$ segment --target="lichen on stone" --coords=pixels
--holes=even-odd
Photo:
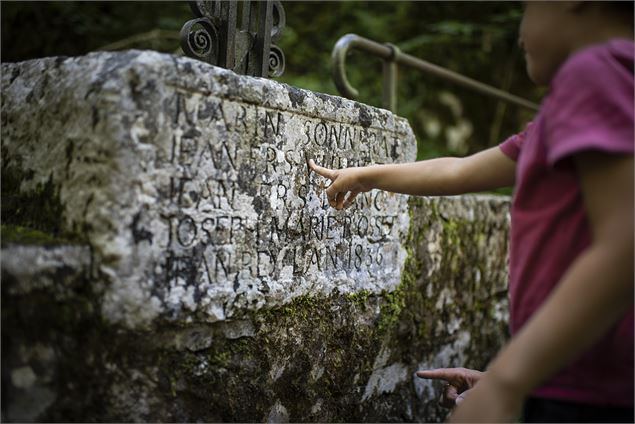
[[[2,65],[2,220],[3,397],[3,419],[54,421],[294,421],[298,422],[431,421],[445,417],[435,402],[440,388],[412,377],[419,367],[450,366],[483,367],[506,338],[506,274],[508,199],[483,196],[416,199],[375,190],[358,196],[358,202],[346,212],[330,209],[324,195],[325,180],[306,169],[308,156],[328,167],[414,161],[415,138],[406,121],[390,113],[344,99],[238,75],[190,59],[149,52],[130,51]]]

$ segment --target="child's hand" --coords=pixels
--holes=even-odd
[[[363,181],[363,177],[365,168],[361,167],[356,167],[334,170],[318,166],[311,158],[309,161],[309,167],[318,174],[331,180],[332,182],[326,190],[327,198],[331,206],[339,210],[346,208],[351,205],[355,198],[359,193],[369,191],[372,187]]]
[[[463,368],[444,368],[431,370],[418,371],[416,375],[421,378],[442,380],[447,382],[439,403],[443,406],[450,408],[456,407],[449,418],[449,422],[513,422],[520,414],[523,397],[503,385],[497,383],[496,379],[484,372]]]
[[[469,391],[469,395],[453,410],[448,420],[451,423],[478,422],[492,423],[497,422],[516,422],[521,415],[524,396],[519,393],[508,386],[498,381],[490,375],[485,375],[474,388]]]
[[[442,368],[438,369],[419,371],[416,374],[419,378],[442,380],[446,382],[446,384],[439,400],[439,404],[447,408],[452,408],[462,402],[465,398],[469,390],[480,380],[484,373],[479,371],[463,368]]]

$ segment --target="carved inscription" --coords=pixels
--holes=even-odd
[[[353,205],[343,212],[329,207],[325,193],[328,181],[310,172],[306,163],[309,157],[327,167],[338,168],[399,161],[400,135],[384,129],[346,124],[240,102],[187,93],[177,93],[172,104],[174,134],[164,165],[173,170],[165,187],[161,219],[168,236],[164,239],[165,258],[160,272],[168,285],[183,284],[205,287],[225,286],[237,290],[244,283],[256,284],[264,294],[273,281],[291,282],[311,275],[324,278],[336,276],[352,279],[399,271],[400,216],[404,211],[403,199],[389,193],[374,191],[360,194]]]

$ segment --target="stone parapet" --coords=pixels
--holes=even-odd
[[[3,403],[3,418],[8,420],[191,421],[405,421],[441,419],[444,414],[434,405],[438,386],[412,377],[418,367],[449,365],[483,367],[506,336],[506,274],[508,198],[486,196],[415,199],[375,190],[359,196],[354,206],[344,212],[328,208],[322,178],[307,171],[306,159],[332,167],[413,161],[416,142],[407,122],[387,111],[261,79],[242,76],[189,59],[151,52],[131,51],[120,53],[98,53],[76,58],[50,58],[2,66],[2,283],[3,385],[8,401]],[[34,244],[6,236],[8,228],[30,227],[47,235],[44,242]]]
[[[57,58],[3,65],[2,143],[5,175],[20,182],[16,189],[24,199],[43,187],[49,187],[50,203],[57,205],[52,216],[41,217],[49,211],[34,214],[32,221],[44,220],[55,229],[89,243],[99,258],[99,272],[109,280],[103,307],[104,317],[132,328],[146,325],[159,316],[174,319],[196,315],[207,321],[223,320],[244,312],[286,303],[298,296],[311,293],[353,292],[365,289],[375,293],[396,287],[405,257],[402,241],[409,226],[404,197],[376,191],[361,195],[356,207],[344,213],[328,208],[321,178],[308,172],[307,157],[331,167],[414,160],[415,139],[406,121],[389,113],[336,97],[317,94],[262,79],[245,77],[192,60],[157,53],[132,51],[125,53],[100,53],[78,58]],[[36,200],[28,207],[37,209],[41,204]]]

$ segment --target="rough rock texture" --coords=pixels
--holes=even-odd
[[[3,229],[2,268],[2,415],[7,420],[95,421],[430,421],[444,418],[435,398],[441,386],[412,377],[417,368],[449,365],[483,367],[506,337],[506,274],[508,199],[488,196],[418,199],[375,191],[359,197],[352,209],[337,212],[326,205],[323,179],[307,171],[306,158],[334,167],[414,160],[414,138],[408,123],[386,111],[261,79],[245,77],[195,61],[151,52],[132,51],[123,53],[99,53],[77,58],[52,58],[2,66],[2,211]],[[16,225],[44,232],[44,243],[30,244],[7,235]]]
[[[362,195],[353,210],[340,212],[330,209],[325,199],[323,178],[308,173],[307,156],[330,167],[412,160],[416,142],[406,121],[387,112],[337,98],[310,93],[263,79],[247,78],[191,60],[156,53],[134,52],[96,55],[70,59],[50,59],[3,66],[2,144],[6,169],[26,176],[18,187],[22,194],[48,184],[59,197],[59,212],[49,219],[55,228],[78,235],[93,247],[100,258],[100,272],[110,280],[103,308],[104,316],[113,322],[123,321],[130,327],[144,326],[160,315],[178,319],[195,315],[212,322],[266,306],[283,304],[302,294],[392,290],[398,283],[406,252],[401,245],[408,227],[405,198],[377,191]]]

